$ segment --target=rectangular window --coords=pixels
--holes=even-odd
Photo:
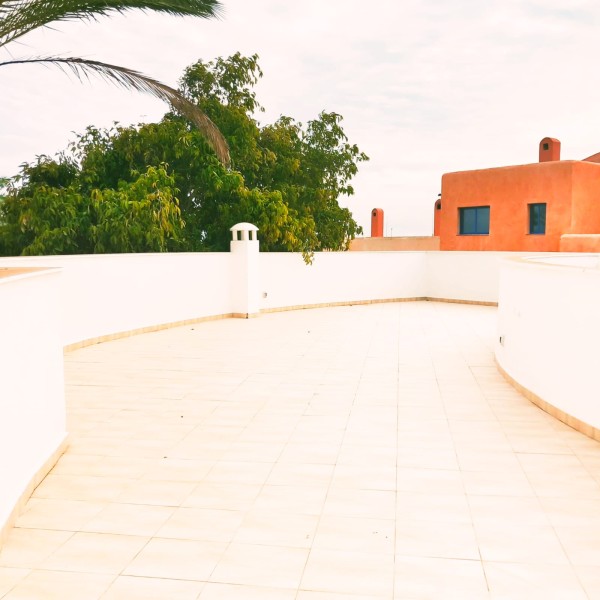
[[[546,224],[546,203],[537,203],[535,204],[529,204],[529,234],[545,234]]]
[[[489,235],[490,213],[490,206],[480,206],[478,207],[471,207],[459,208],[459,235]]]

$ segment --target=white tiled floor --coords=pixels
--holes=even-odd
[[[112,600],[121,599],[269,600],[588,599],[600,598],[600,445],[564,426],[530,404],[499,376],[493,361],[495,308],[423,302],[335,308],[271,314],[252,320],[217,321],[128,338],[79,350],[66,356],[70,448],[34,494],[0,553],[0,599]]]

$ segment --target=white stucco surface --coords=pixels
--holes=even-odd
[[[557,408],[595,427],[600,429],[600,377],[597,370],[600,360],[600,271],[597,267],[598,256],[560,257],[537,259],[510,260],[503,262],[500,281],[499,316],[496,354],[498,362],[517,382]]]
[[[169,254],[140,254],[61,256],[0,259],[0,266],[40,266],[61,267],[63,271],[61,283],[61,331],[63,346],[96,337],[162,324],[232,312],[231,285],[231,255],[227,253],[173,253]]]
[[[300,254],[278,253],[261,253],[261,309],[343,302],[421,297],[425,296],[425,275],[426,261],[424,252],[347,252],[343,253],[316,253],[312,264],[307,266]]]
[[[11,278],[0,279],[0,529],[5,522],[33,477],[64,440],[66,434],[62,345],[60,340],[59,271],[47,271],[26,274]]]

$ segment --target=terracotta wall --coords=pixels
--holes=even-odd
[[[444,174],[442,178],[442,209],[438,211],[440,219],[439,230],[441,250],[559,251],[561,234],[571,231],[572,210],[571,205],[574,169],[584,174],[584,180],[576,194],[578,206],[587,207],[596,190],[600,190],[600,166],[587,162],[582,170],[575,166],[583,163],[575,161],[560,161]],[[484,206],[490,206],[490,235],[459,235],[459,207]],[[529,235],[529,220],[528,207],[529,203],[547,203],[546,233],[542,235]]]
[[[600,234],[566,234],[561,237],[559,251],[562,252],[583,252],[600,253]]]
[[[568,234],[600,234],[600,164],[589,162],[573,162],[572,208],[570,227],[562,233]]]
[[[349,251],[435,251],[440,250],[440,241],[439,237],[431,236],[416,236],[414,237],[384,237],[356,238],[350,242]]]

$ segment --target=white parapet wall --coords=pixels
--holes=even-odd
[[[0,278],[0,543],[6,524],[10,524],[20,503],[27,497],[46,472],[44,467],[53,456],[57,456],[66,437],[62,346],[60,334],[60,271],[47,270]]]
[[[0,266],[27,267],[58,267],[62,269],[60,316],[61,335],[64,346],[130,331],[134,331],[154,326],[222,315],[230,315],[232,311],[231,274],[232,263],[230,253],[163,253],[159,254],[126,254],[0,258]]]
[[[563,420],[590,435],[597,438],[600,424],[600,255],[556,255],[552,257],[529,257],[504,261],[501,268],[496,358],[499,365],[514,382],[532,395],[532,399]]]
[[[327,252],[315,254],[312,264],[306,265],[301,254],[281,253],[262,253],[260,257],[260,280],[261,310],[327,305],[332,304],[422,298],[426,296],[426,256],[424,252]]]
[[[432,299],[442,299],[490,303],[498,303],[500,266],[505,258],[524,256],[523,252],[484,252],[462,251],[444,251],[442,252],[429,252],[425,255],[427,259],[426,272],[426,295]],[[536,256],[547,256],[541,253]]]

